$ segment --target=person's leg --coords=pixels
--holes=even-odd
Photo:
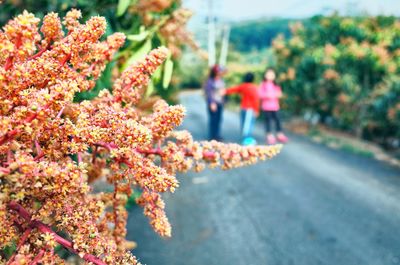
[[[253,122],[252,120],[254,115],[252,110],[243,110],[244,114],[243,123],[242,134],[242,138],[245,138],[251,136],[251,132],[252,122]]]
[[[216,115],[215,137],[216,140],[222,140],[221,135],[221,127],[223,116],[222,118],[223,112],[223,106],[222,104],[218,104],[217,108]]]
[[[288,138],[287,137],[282,131],[282,129],[280,119],[278,113],[278,111],[277,111],[273,113],[276,126],[277,135],[277,139],[279,142],[284,143],[288,142]]]
[[[256,121],[256,115],[253,110],[252,114],[250,128],[249,133],[250,137],[254,137],[253,134],[254,129]]]
[[[270,123],[271,121],[270,112],[268,111],[264,111],[265,125],[266,134],[270,134],[271,132],[271,127]]]
[[[278,112],[276,111],[272,111],[271,114],[273,120],[275,121],[276,131],[278,133],[282,131],[280,120],[278,114]]]
[[[266,130],[266,134],[267,134],[266,138],[266,142],[271,145],[275,144],[276,142],[275,136],[272,134],[271,129],[271,122],[273,118],[273,115],[271,111],[265,111],[264,114],[265,114]]]
[[[252,133],[255,120],[254,110],[242,110],[241,114],[242,114],[243,119],[242,134],[242,144],[246,146],[251,145],[255,145],[256,143],[255,139],[252,137]]]
[[[207,106],[208,110],[209,122],[209,140],[217,139],[216,138],[216,122],[217,118],[216,116],[216,112],[211,111],[210,106]]]
[[[245,112],[247,112],[243,109],[241,109],[240,114],[240,134],[242,139],[243,137],[243,129],[245,117]]]
[[[257,142],[254,137],[253,135],[253,131],[255,126],[256,118],[255,112],[253,111],[252,111],[250,119],[249,134],[248,132],[249,145],[256,145],[257,143]]]

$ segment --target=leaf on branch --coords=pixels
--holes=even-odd
[[[166,89],[167,89],[170,84],[172,77],[174,64],[171,58],[168,58],[165,63],[164,67],[163,84],[163,88]]]

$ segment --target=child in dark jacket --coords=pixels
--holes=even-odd
[[[235,94],[241,95],[241,110],[240,117],[241,123],[241,127],[242,145],[255,145],[256,142],[252,135],[253,130],[256,118],[259,113],[259,103],[258,86],[252,82],[254,82],[254,73],[247,73],[243,79],[243,83],[237,86],[226,89],[225,92],[226,95]]]

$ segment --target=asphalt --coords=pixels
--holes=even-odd
[[[143,264],[154,265],[346,265],[379,265],[400,264],[400,170],[372,159],[358,156],[313,143],[304,138],[289,134],[290,140],[279,156],[270,161],[253,166],[230,171],[212,170],[177,175],[181,185],[175,193],[165,195],[168,216],[173,227],[173,238],[164,240],[153,233],[140,207],[135,207],[130,211],[128,227],[128,239],[136,241],[139,245],[133,252]],[[181,95],[181,103],[187,107],[187,118],[182,128],[190,130],[196,139],[205,139],[207,122],[204,100],[198,93],[186,93]],[[238,141],[239,118],[236,113],[224,111],[223,135],[226,141]],[[264,141],[263,124],[257,124],[255,135],[259,141]]]

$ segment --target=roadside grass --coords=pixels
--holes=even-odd
[[[351,144],[351,140],[342,138],[337,136],[328,135],[321,131],[317,128],[311,128],[308,132],[307,136],[308,136],[314,141],[325,145],[330,147],[330,148],[342,150],[353,154],[371,158],[374,158],[375,156],[374,152],[370,150],[368,146],[362,146],[352,143]]]
[[[343,132],[321,125],[311,125],[302,119],[298,118],[287,119],[285,123],[285,128],[289,131],[296,134],[306,136],[314,142],[322,144],[333,149],[342,150],[346,152],[365,157],[373,158],[382,161],[386,162],[392,165],[400,167],[400,160],[396,153],[387,151],[378,145],[358,138],[350,134]]]

